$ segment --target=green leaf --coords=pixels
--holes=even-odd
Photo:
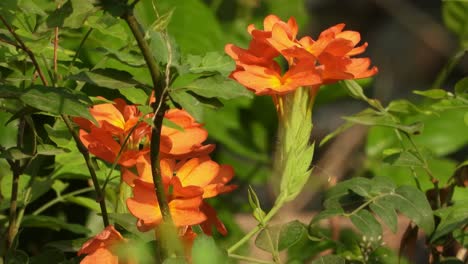
[[[173,15],[167,28],[169,33],[173,36],[184,54],[202,54],[208,51],[222,51],[225,42],[223,32],[219,23],[215,16],[207,6],[201,0],[186,0],[182,1],[162,0],[156,2],[157,8],[160,14],[164,14],[174,9]],[[142,1],[136,7],[135,14],[140,23],[142,23],[145,30],[149,30],[157,19],[154,9],[152,5],[152,1]],[[191,14],[189,17],[187,14]]]
[[[464,0],[454,0],[448,1],[446,0],[441,2],[443,3],[442,7],[442,12],[443,20],[447,28],[456,34],[462,40],[466,40],[468,31],[468,2]]]
[[[366,96],[363,91],[362,87],[354,80],[346,80],[338,82],[340,85],[345,88],[352,97],[366,102],[373,107],[377,109],[383,109],[383,107],[379,101],[375,99],[371,99]]]
[[[86,197],[80,196],[71,196],[66,198],[66,201],[82,206],[91,210],[95,212],[101,212],[99,204],[96,201],[96,200]]]
[[[424,111],[417,106],[407,100],[402,99],[400,100],[395,100],[390,102],[386,108],[386,111],[397,113],[405,114],[418,113],[428,114],[432,113],[428,111]]]
[[[145,62],[143,57],[135,50],[123,51],[112,49],[108,47],[99,47],[95,50],[103,52],[105,57],[109,57],[115,59],[120,62],[132,67],[142,67],[146,65],[146,62]]]
[[[57,119],[54,124],[55,125],[51,126],[48,124],[44,124],[44,128],[46,131],[49,138],[60,147],[64,147],[68,145],[72,137],[69,130],[68,129],[63,120],[59,119]]]
[[[0,98],[19,98],[19,97],[23,92],[25,90],[14,87],[16,86],[1,85],[0,88]]]
[[[312,262],[311,264],[346,264],[345,259],[340,256],[336,255],[326,255],[328,256],[324,256],[320,257]]]
[[[70,150],[65,148],[59,147],[54,146],[54,145],[45,144],[41,144],[39,145],[38,145],[36,150],[38,155],[54,156],[58,154],[71,152],[70,151]]]
[[[28,215],[23,218],[23,220],[20,226],[25,227],[48,228],[56,231],[60,231],[62,229],[78,234],[86,235],[90,233],[90,230],[83,226],[76,224],[67,223],[63,220],[55,217],[40,215]]]
[[[388,149],[383,152],[384,157],[383,161],[390,164],[394,166],[419,167],[423,167],[423,163],[418,159],[417,155],[414,151],[398,149]],[[393,150],[390,153],[389,150]]]
[[[194,55],[188,55],[186,62],[189,68],[188,71],[194,73],[208,73],[217,72],[224,76],[228,76],[235,68],[235,63],[230,57],[225,54],[221,54],[217,52],[207,52],[204,56]]]
[[[468,77],[465,77],[456,83],[455,88],[455,95],[463,98],[468,99]]]
[[[154,240],[154,236],[151,232],[147,232],[145,233],[138,230],[135,224],[135,217],[129,213],[108,213],[109,218],[129,232],[135,235],[141,240],[145,242],[148,242]]]
[[[291,222],[281,225],[270,226],[261,231],[258,235],[255,241],[255,245],[259,248],[265,251],[273,253],[281,251],[286,249],[292,246],[300,240],[306,233],[306,229],[303,224],[296,220]]]
[[[120,88],[119,91],[121,94],[131,102],[135,104],[144,104],[147,100],[148,102],[148,97],[149,97],[146,92],[141,89],[131,88],[133,89],[124,88]]]
[[[426,234],[430,234],[434,229],[434,222],[432,210],[428,201],[424,194],[415,187],[411,186],[401,186],[396,189],[394,194],[389,195],[383,198],[394,206],[398,210],[405,215],[414,222],[426,232]]]
[[[191,252],[192,259],[192,263],[197,264],[210,264],[227,263],[227,255],[218,248],[213,238],[209,236],[203,235],[198,235],[195,240],[193,244]]]
[[[231,99],[239,97],[245,97],[252,98],[252,93],[235,81],[231,79],[219,75],[215,75],[209,77],[197,79],[191,83],[180,87],[176,87],[170,88],[176,91],[180,89],[185,89],[203,97],[210,98]]]
[[[93,0],[69,0],[59,8],[55,10],[52,14],[48,16],[47,20],[47,24],[49,28],[58,27],[79,28],[83,27],[85,20],[92,14],[97,10],[92,3],[96,1]]]
[[[369,206],[372,211],[388,226],[393,233],[396,233],[398,226],[398,216],[392,205],[385,201],[381,199],[376,201]]]
[[[173,100],[177,103],[184,109],[190,113],[196,120],[201,121],[203,120],[203,108],[208,108],[215,109],[221,107],[222,103],[218,99],[214,98],[206,98],[187,92],[183,90],[174,90],[170,91],[170,95]]]
[[[111,89],[124,89],[133,88],[139,84],[138,82],[133,79],[131,75],[126,72],[111,69],[102,69],[96,70],[92,72],[81,72],[78,74],[69,76],[68,79],[72,80],[81,81],[94,85]]]
[[[311,223],[315,223],[322,219],[337,215],[342,215],[350,218],[357,228],[367,235],[374,236],[378,236],[381,231],[380,225],[375,219],[373,215],[362,205],[368,205],[382,219],[385,224],[389,225],[392,231],[396,230],[396,216],[395,209],[408,217],[420,227],[429,235],[434,228],[434,221],[431,208],[424,194],[415,187],[411,186],[403,186],[396,188],[394,184],[387,179],[378,177],[370,180],[357,177],[343,182],[339,183],[327,193],[325,203],[325,210],[313,219]]]
[[[432,89],[428,90],[420,91],[417,90],[413,91],[413,93],[430,98],[435,99],[442,99],[447,97],[448,96],[446,91],[441,89]]]
[[[13,160],[18,160],[32,157],[32,155],[27,153],[24,153],[20,148],[16,147],[12,147],[10,148],[0,152],[0,158],[8,159]]]
[[[351,215],[350,218],[351,222],[366,236],[376,238],[382,234],[382,229],[380,224],[379,223],[369,211],[365,210],[359,210],[359,211]]]
[[[460,202],[451,206],[439,209],[433,213],[441,218],[441,219],[432,237],[431,238],[431,242],[434,242],[441,237],[450,233],[457,229],[461,228],[468,224],[468,204],[465,202]]]
[[[35,86],[20,96],[21,101],[30,106],[51,114],[58,115],[65,114],[73,116],[80,116],[89,119],[93,119],[89,111],[88,106],[91,102],[88,97],[83,94],[77,93],[65,88],[57,88],[41,86]]]

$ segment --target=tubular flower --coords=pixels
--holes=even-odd
[[[93,116],[97,121],[97,125],[86,119],[82,118],[75,118],[74,120],[80,127],[80,138],[91,153],[112,164],[119,157],[117,163],[125,167],[131,167],[135,164],[138,157],[149,152],[150,139],[151,135],[151,126],[147,123],[142,121],[143,118],[151,118],[153,114],[144,115],[138,109],[136,105],[127,105],[125,101],[121,99],[116,99],[113,103],[99,104],[92,107],[90,111]],[[164,126],[162,127],[160,152],[162,157],[168,157],[181,159],[205,155],[213,151],[214,145],[210,144],[206,145],[201,145],[207,138],[207,131],[189,115],[185,110],[173,109],[166,112],[165,117],[166,118],[181,128],[180,130]],[[128,136],[127,144],[121,148]]]
[[[120,259],[117,253],[119,248],[129,242],[111,225],[109,225],[100,233],[93,238],[84,243],[78,253],[79,256],[84,254],[88,255],[82,259],[81,264],[92,264],[96,263],[105,264],[132,264],[136,263],[132,260],[124,260]]]
[[[224,227],[217,217],[213,209],[203,203],[203,199],[213,197],[219,194],[231,191],[237,187],[233,185],[226,185],[232,178],[234,173],[231,167],[226,165],[219,165],[206,156],[176,163],[174,160],[166,159],[161,160],[160,164],[165,190],[174,224],[179,227],[200,224],[208,220],[207,225],[214,225],[222,233],[226,233]],[[138,219],[137,224],[138,228],[142,231],[146,231],[152,229],[162,221],[162,216],[159,210],[159,205],[154,190],[154,185],[152,184],[151,167],[148,155],[144,155],[147,157],[140,157],[137,163],[138,176],[132,173],[130,170],[126,170],[123,177],[125,181],[133,186],[133,197],[127,200],[127,206],[130,212]]]
[[[235,60],[237,66],[230,76],[258,95],[283,95],[291,92],[300,87],[309,86],[317,88],[321,85],[335,82],[340,80],[364,78],[375,75],[379,70],[375,67],[370,68],[370,58],[351,58],[352,56],[364,53],[368,43],[355,47],[360,41],[360,33],[353,31],[343,31],[345,24],[338,24],[322,32],[316,41],[308,36],[296,40],[298,30],[295,18],[290,18],[287,22],[281,21],[276,15],[269,15],[264,20],[264,30],[259,30],[252,25],[248,26],[248,31],[253,38],[247,50],[235,46],[231,44],[226,45],[225,50],[228,55]],[[279,65],[273,60],[280,54],[288,63],[288,69],[282,74]]]

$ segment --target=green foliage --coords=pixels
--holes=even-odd
[[[370,180],[365,178],[354,178],[338,184],[328,192],[324,204],[326,209],[313,219],[311,223],[315,223],[322,219],[338,215],[350,218],[354,225],[364,234],[371,237],[376,237],[380,236],[382,231],[379,223],[372,214],[368,211],[367,206],[387,225],[395,232],[396,231],[397,215],[395,212],[397,210],[408,217],[428,234],[431,234],[434,228],[434,221],[431,207],[424,194],[414,187],[410,186],[405,186],[397,187],[391,182],[378,177]]]
[[[442,15],[445,25],[449,29],[459,37],[461,45],[468,49],[468,39],[468,2],[461,0],[454,0],[450,1],[448,0],[444,0],[442,7]]]

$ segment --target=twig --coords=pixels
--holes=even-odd
[[[133,34],[142,53],[151,75],[156,102],[153,106],[153,110],[156,111],[153,118],[153,123],[151,139],[150,154],[153,181],[155,186],[155,190],[160,209],[164,222],[172,223],[172,219],[166,196],[161,174],[159,161],[160,139],[162,124],[167,105],[165,103],[164,85],[160,79],[161,73],[159,68],[154,59],[150,49],[141,31],[140,26],[133,13],[133,9],[130,8],[124,13],[123,18],[127,23]],[[158,110],[157,105],[161,105],[161,109]]]
[[[7,22],[4,18],[4,17],[0,15],[0,19],[5,26],[8,30],[13,36],[18,43],[20,48],[25,52],[27,53],[36,69],[36,70],[45,86],[48,86],[48,83],[33,53],[18,36],[13,29]],[[19,47],[16,45],[15,45],[15,46]]]
[[[78,149],[81,153],[85,160],[86,164],[91,176],[96,194],[97,198],[95,199],[99,202],[104,226],[109,226],[109,220],[106,207],[105,198],[103,193],[100,187],[96,172],[92,163],[88,150],[81,141],[78,134],[74,131],[73,127],[72,122],[67,115],[61,115],[62,118],[71,134],[74,139]]]
[[[50,201],[45,204],[33,212],[32,215],[38,215],[50,207],[56,204],[65,200],[69,197],[75,196],[84,193],[89,192],[94,190],[94,188],[92,187],[88,187],[81,189],[61,195]]]
[[[82,40],[81,41],[72,59],[71,63],[70,63],[68,68],[67,75],[70,73],[71,69],[73,66],[75,62],[78,57],[81,50],[84,45],[84,44],[90,35],[93,31],[93,28],[90,28],[86,33]]]

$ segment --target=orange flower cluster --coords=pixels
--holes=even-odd
[[[338,24],[322,32],[316,41],[308,36],[297,40],[298,27],[294,18],[290,18],[287,22],[281,21],[276,15],[269,15],[264,20],[264,30],[256,29],[254,25],[248,26],[248,32],[253,37],[247,50],[231,44],[225,46],[226,53],[235,60],[237,66],[230,76],[258,95],[281,95],[289,93],[300,87],[309,86],[317,89],[320,85],[332,83],[340,80],[364,78],[375,75],[379,70],[375,67],[369,68],[371,63],[369,58],[351,58],[352,56],[364,53],[368,43],[355,47],[360,41],[360,33],[353,31],[342,31],[346,24]],[[280,54],[288,63],[289,67],[283,74],[279,64],[275,60]]]
[[[163,126],[161,132],[160,161],[161,174],[170,211],[175,225],[179,230],[184,241],[189,245],[196,235],[190,227],[199,224],[206,234],[211,235],[214,226],[221,234],[226,235],[227,231],[224,225],[218,218],[215,211],[204,199],[213,197],[219,194],[232,191],[236,186],[227,184],[232,178],[234,174],[232,167],[225,165],[220,165],[210,159],[208,155],[215,149],[213,144],[202,145],[208,135],[206,130],[186,111],[172,108],[165,113],[165,118],[179,127]],[[129,197],[126,201],[129,212],[137,218],[137,228],[143,232],[153,229],[163,221],[155,191],[151,169],[150,152],[151,125],[143,120],[152,118],[152,114],[144,116],[135,105],[128,105],[123,99],[115,99],[114,104],[106,103],[93,106],[90,111],[98,124],[82,118],[76,118],[75,122],[80,126],[80,137],[83,143],[92,154],[110,163],[116,162],[120,165],[123,181],[133,188],[133,197]],[[95,250],[88,250],[86,243],[80,252],[90,257]],[[96,256],[103,256],[110,253],[101,249],[103,253]]]
[[[135,165],[138,157],[149,152],[151,133],[151,126],[144,119],[151,119],[153,115],[149,114],[145,116],[141,113],[136,105],[127,105],[123,99],[117,99],[112,103],[99,104],[91,107],[90,112],[97,122],[97,125],[86,119],[78,117],[73,120],[80,126],[80,139],[92,154],[110,163],[116,162],[123,167],[131,167]],[[201,124],[196,123],[195,119],[190,114],[183,110],[176,109],[172,109],[165,114],[165,118],[179,126],[181,130],[164,126],[162,127],[160,153],[161,157],[185,159],[189,157],[204,155],[208,154],[214,150],[214,145],[210,144],[206,145],[201,145],[208,137],[207,131],[203,129]],[[127,138],[127,143],[122,147]]]

